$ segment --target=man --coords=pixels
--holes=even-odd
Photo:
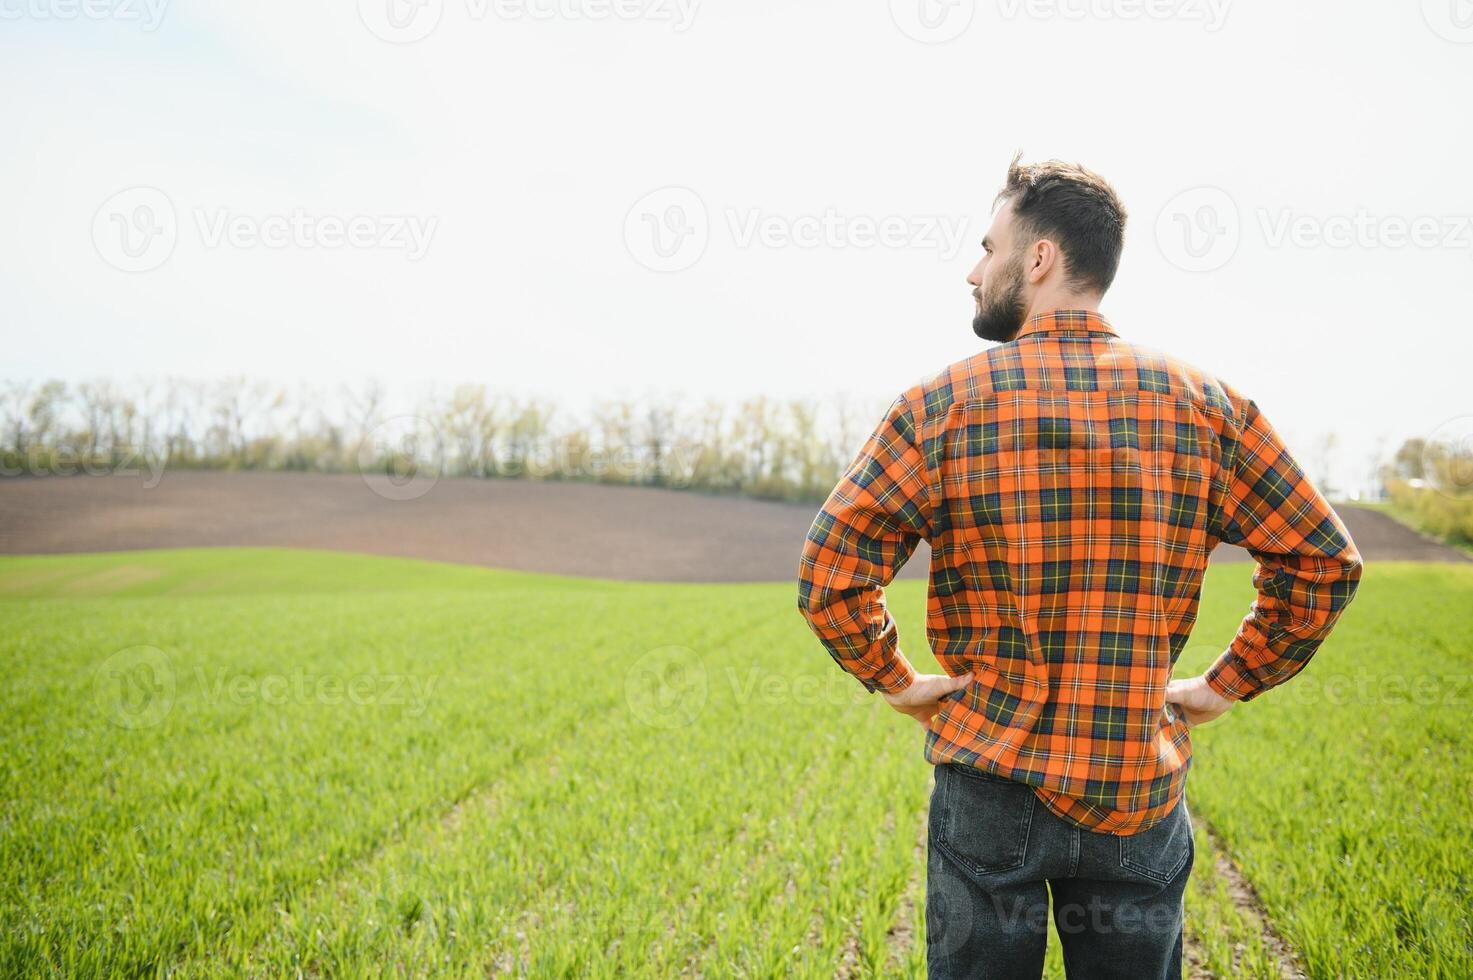
[[[1341,521],[1304,475],[1254,402],[1204,372],[1124,341],[1098,308],[1118,269],[1126,214],[1112,187],[1087,169],[1054,161],[1026,166],[1014,158],[970,282],[976,301],[974,332],[1001,345],[952,365],[897,398],[811,526],[801,558],[798,606],[838,664],[926,729],[925,756],[936,767],[929,830],[927,948],[932,977],[1038,977],[1044,960],[1050,891],[1068,973],[1079,977],[1181,977],[1182,896],[1195,854],[1184,790],[1192,752],[1189,730],[1293,677],[1308,661],[1355,593],[1362,562]],[[1242,545],[1255,556],[1257,598],[1229,648],[1199,677],[1171,680],[1172,669],[1191,633],[1208,556],[1219,541]],[[918,675],[900,650],[883,591],[923,537],[932,544],[927,636],[946,675]]]

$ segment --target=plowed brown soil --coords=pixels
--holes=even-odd
[[[725,582],[789,580],[796,576],[801,545],[818,507],[662,489],[510,480],[442,479],[415,500],[387,500],[357,475],[168,471],[154,486],[147,475],[0,478],[0,554],[72,553],[173,547],[274,546],[329,549],[467,563],[531,571],[632,580]],[[1468,560],[1460,552],[1424,539],[1378,512],[1345,507],[1341,513],[1367,560]],[[925,577],[929,555],[923,544],[901,574],[906,578]],[[1249,560],[1245,552],[1224,546],[1214,561]]]

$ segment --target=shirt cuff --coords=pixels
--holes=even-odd
[[[1261,685],[1248,673],[1245,662],[1230,648],[1222,654],[1206,673],[1205,680],[1208,686],[1220,696],[1235,701],[1250,701],[1262,691]]]
[[[878,691],[888,694],[897,694],[910,687],[916,677],[916,672],[905,656],[897,650],[888,664],[869,678],[861,678],[861,682],[871,694]]]

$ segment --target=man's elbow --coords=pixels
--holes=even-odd
[[[856,629],[853,612],[845,603],[842,596],[831,589],[819,586],[805,579],[800,584],[797,605],[799,611],[811,632],[822,641],[845,636]]]
[[[1329,585],[1331,602],[1331,611],[1337,617],[1353,600],[1358,590],[1364,564],[1359,554],[1352,548],[1348,554],[1342,555],[1339,559],[1339,569]]]
[[[811,612],[809,600],[801,586],[797,598],[797,609],[803,617],[805,621],[811,622]]]
[[[811,628],[815,628],[817,619],[826,604],[822,589],[818,588],[813,582],[806,578],[800,578],[797,599],[797,607],[800,613]]]
[[[1352,595],[1357,588],[1363,573],[1364,561],[1360,553],[1354,544],[1350,543],[1348,547],[1341,552],[1340,559],[1342,566],[1342,580],[1347,583]]]
[[[806,538],[799,557],[797,607],[812,627],[815,617],[829,601],[828,591],[816,582],[821,550],[811,531]]]

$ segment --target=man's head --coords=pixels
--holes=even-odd
[[[1021,165],[1019,154],[1010,164],[1006,184],[994,202],[994,220],[983,242],[984,256],[968,278],[978,303],[972,328],[980,338],[1002,342],[1012,340],[1030,315],[1055,309],[1094,309],[1115,278],[1122,249],[1126,212],[1114,190],[1103,178],[1080,166],[1056,161]]]

